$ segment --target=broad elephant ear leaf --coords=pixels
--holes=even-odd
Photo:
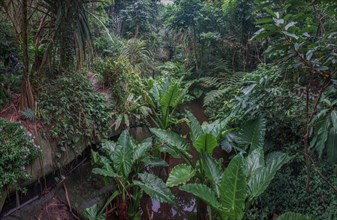
[[[203,184],[187,184],[185,185],[184,185],[179,188],[180,190],[188,192],[199,198],[205,202],[210,206],[219,211],[223,211],[223,208],[221,204],[218,200],[214,191],[213,191],[207,186]]]
[[[126,179],[130,173],[132,169],[133,163],[134,147],[132,144],[132,140],[130,136],[128,131],[124,131],[120,136],[117,142],[117,147],[116,145],[115,151],[113,155],[113,165],[115,170],[118,174]]]
[[[190,123],[189,122],[189,126],[191,131],[191,136],[192,142],[195,142],[200,135],[204,133],[203,132],[202,128],[197,119],[190,111],[186,111],[187,117]]]
[[[222,173],[221,166],[220,166],[217,164],[215,159],[210,156],[210,155],[203,151],[200,156],[200,160],[202,168],[206,176],[211,182],[215,191],[217,196],[220,197],[220,186]]]
[[[166,183],[166,186],[170,187],[177,186],[181,184],[185,184],[187,182],[195,175],[195,171],[192,166],[185,164],[182,164],[175,166],[170,173]]]
[[[175,133],[174,132],[162,129],[154,128],[150,128],[150,131],[158,138],[164,143],[165,143],[171,147],[173,151],[172,153],[182,155],[183,157],[190,158],[192,157],[188,152],[189,147],[187,143],[182,137]]]
[[[109,165],[104,165],[103,168],[94,168],[92,171],[92,173],[106,177],[118,177],[119,175],[113,171],[112,167]]]
[[[154,175],[149,173],[142,173],[138,175],[140,176],[141,181],[134,180],[133,182],[134,184],[139,186],[147,194],[154,199],[155,199],[160,202],[172,204],[174,203],[174,196],[171,192],[169,188],[167,188],[165,184],[161,179]]]
[[[163,112],[165,112],[164,109],[166,109],[169,107],[176,107],[175,104],[176,99],[178,98],[180,94],[179,93],[179,84],[177,83],[171,83],[169,87],[161,97],[160,99],[160,103],[163,109]]]
[[[244,213],[245,201],[247,194],[247,189],[246,178],[242,169],[243,159],[241,155],[236,155],[230,162],[228,166],[223,174],[221,182],[221,201],[225,209],[230,210],[225,214],[231,219],[242,219]]]
[[[144,157],[149,150],[151,149],[152,145],[152,139],[150,138],[145,139],[142,143],[141,143],[135,146],[133,158],[133,161],[136,161],[140,159],[144,158]]]
[[[244,162],[244,171],[246,175],[247,179],[248,178],[254,175],[255,172],[258,172],[258,170],[263,168],[265,165],[264,157],[264,153],[263,148],[258,148],[254,150],[247,156],[247,157]]]
[[[267,156],[266,161],[266,165],[260,169],[259,169],[255,171],[253,176],[252,174],[248,180],[248,186],[250,194],[251,199],[255,198],[261,195],[267,188],[274,177],[277,171],[286,163],[291,159],[287,154],[280,152],[274,152]]]
[[[203,151],[205,151],[210,154],[212,154],[217,145],[218,145],[217,140],[215,136],[211,134],[203,134],[198,137],[198,139],[194,142],[194,146],[196,150],[200,153]]]
[[[266,129],[266,123],[265,119],[260,116],[260,117],[255,120],[251,121],[249,121],[243,125],[243,126],[238,135],[238,142],[243,145],[250,146],[251,151],[257,148],[262,147],[264,146],[264,142]]]
[[[184,150],[188,150],[188,146],[186,142],[182,137],[175,133],[174,132],[163,129],[154,128],[150,128],[150,131],[163,142],[168,144],[169,145],[174,146],[180,149]]]
[[[316,219],[311,217],[298,213],[290,212],[286,212],[288,213],[285,213],[278,217],[277,220],[314,220]]]

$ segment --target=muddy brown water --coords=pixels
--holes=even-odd
[[[195,198],[191,194],[181,191],[177,188],[173,188],[172,191],[176,198],[176,205],[170,205],[159,202],[146,196],[145,195],[146,200],[142,203],[143,215],[142,219],[164,220],[188,220],[197,219],[197,202]],[[194,115],[200,123],[206,122],[208,118],[204,112],[203,108],[201,104],[197,102],[190,102],[192,103],[187,103],[181,106],[180,110],[182,113],[186,109],[190,110]],[[229,156],[225,154],[224,151],[219,148],[218,147],[215,151],[213,156],[216,158],[224,158],[226,162]],[[176,159],[172,158],[169,163],[169,170],[179,164],[184,163],[184,160],[180,159]],[[179,130],[180,134],[184,135],[188,134],[190,130],[188,126],[185,123]],[[198,158],[198,154],[194,148],[192,148],[190,153],[193,157],[193,161],[196,161]]]

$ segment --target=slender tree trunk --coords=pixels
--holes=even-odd
[[[35,103],[32,88],[29,77],[30,73],[29,64],[28,43],[28,0],[23,0],[22,3],[22,19],[21,26],[22,24],[21,33],[21,44],[23,52],[23,57],[24,71],[22,80],[21,93],[20,105],[19,108],[21,111],[27,109],[27,108],[34,109],[35,105]]]
[[[61,4],[60,6],[63,14],[63,18],[61,22],[62,22],[60,26],[60,33],[59,37],[60,41],[60,64],[63,72],[67,72],[70,70],[75,69],[74,48],[74,24],[76,21],[76,17],[78,13],[78,7],[79,1],[77,0],[62,0]]]

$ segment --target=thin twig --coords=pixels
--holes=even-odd
[[[71,204],[69,198],[67,189],[64,183],[63,184],[65,192],[66,199],[68,203],[68,206],[72,215],[77,219],[80,220],[80,218],[75,215],[72,210]]]
[[[316,165],[313,159],[309,156],[310,159],[312,163],[314,169],[323,180],[337,193],[337,188],[326,178],[328,177],[326,177],[320,172],[316,166]]]

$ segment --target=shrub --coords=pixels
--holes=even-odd
[[[16,184],[19,180],[23,180],[29,177],[25,170],[25,166],[29,165],[39,154],[39,148],[33,144],[32,140],[28,137],[27,132],[18,122],[9,122],[1,118],[0,119],[0,183],[0,190],[10,185]]]
[[[312,171],[310,184],[311,186],[311,192],[307,193],[305,188],[306,176],[305,168],[304,164],[298,163],[293,163],[292,166],[287,167],[277,174],[270,187],[260,199],[260,205],[264,208],[264,212],[281,214],[290,211],[304,213],[308,215],[314,216],[318,219],[336,219],[337,215],[336,209],[337,203],[337,195],[315,171]],[[326,162],[322,162],[316,166],[326,176],[328,177],[329,181],[336,185],[337,180],[334,169],[331,165]]]
[[[44,124],[50,129],[50,137],[56,140],[61,148],[61,151],[65,151],[67,146],[73,147],[79,142],[80,138],[84,137],[92,141],[94,137],[106,137],[109,129],[109,122],[110,114],[109,109],[103,96],[94,91],[89,81],[85,76],[78,73],[75,73],[60,77],[45,88],[40,95],[39,100],[39,112]]]

